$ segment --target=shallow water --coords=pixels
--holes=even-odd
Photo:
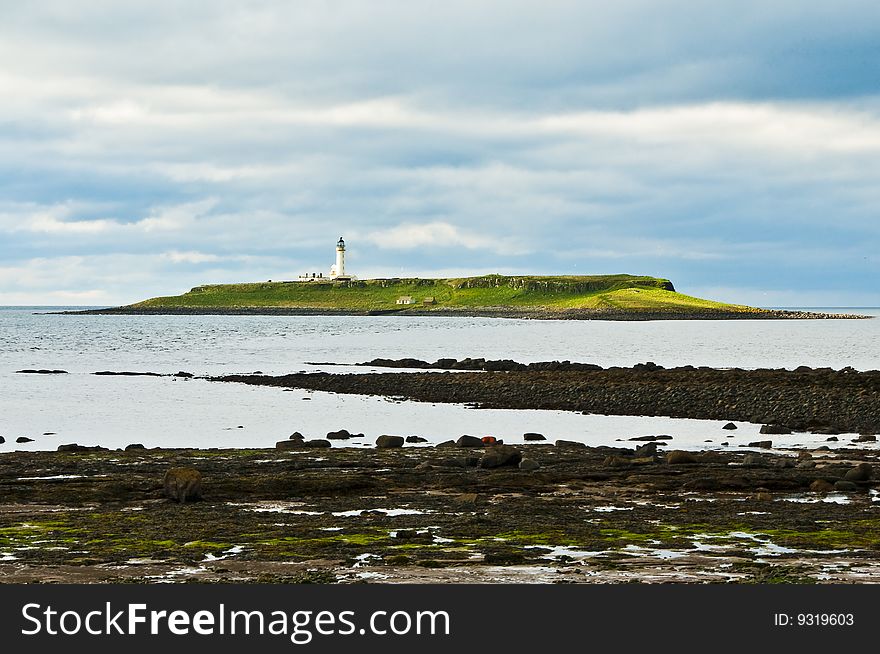
[[[369,445],[382,433],[424,436],[434,443],[464,434],[493,435],[517,443],[526,431],[543,432],[550,441],[560,438],[605,445],[635,436],[666,433],[674,436],[668,447],[706,448],[733,447],[757,438],[758,426],[743,423],[732,434],[720,431],[720,422],[655,418],[594,416],[548,411],[475,410],[460,406],[394,401],[377,398],[162,378],[93,376],[99,370],[171,373],[183,370],[197,375],[261,371],[272,375],[303,370],[365,371],[358,368],[306,364],[312,362],[354,363],[379,357],[436,359],[442,357],[509,358],[524,362],[565,359],[604,365],[629,365],[650,360],[667,367],[686,364],[722,367],[852,367],[863,370],[880,368],[880,320],[802,321],[657,321],[653,322],[539,321],[477,318],[237,316],[50,316],[33,309],[0,308],[0,434],[7,439],[0,451],[54,449],[63,442],[120,447],[139,441],[148,447],[269,447],[295,430],[313,438],[341,428],[366,434],[362,441],[344,441],[345,445]],[[796,434],[775,439],[779,445],[819,445],[825,438]],[[64,369],[70,375],[20,375],[13,371],[26,368]],[[15,444],[19,435],[36,439],[34,443]],[[859,312],[880,315],[877,309]]]

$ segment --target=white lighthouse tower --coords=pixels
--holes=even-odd
[[[345,243],[342,237],[340,237],[336,245],[336,263],[331,267],[330,274],[330,278],[337,281],[349,281],[355,278],[354,276],[346,273],[345,268]]]

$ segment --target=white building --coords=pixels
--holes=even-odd
[[[322,273],[309,273],[299,276],[299,281],[306,282],[349,281],[355,280],[356,277],[346,272],[345,267],[345,242],[341,236],[336,245],[336,263],[330,269],[329,276],[326,276]]]

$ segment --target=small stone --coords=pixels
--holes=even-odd
[[[305,440],[303,435],[300,432],[296,431],[289,436],[289,440],[293,440],[304,441]]]
[[[376,447],[380,449],[387,449],[403,447],[405,441],[404,437],[392,435],[380,435],[376,441]]]
[[[545,441],[546,437],[542,434],[533,432],[524,433],[523,437],[525,441]]]
[[[699,463],[697,459],[692,453],[680,450],[675,450],[668,453],[666,459],[667,464],[673,465],[690,464],[694,464]]]
[[[722,429],[727,430],[734,430],[738,429],[737,425],[731,422],[729,422],[723,426]]]
[[[4,444],[6,441],[5,437],[1,436],[0,437],[0,444]]]
[[[839,440],[840,439],[836,436],[832,436],[828,438],[827,437],[826,442],[838,442]]]
[[[24,436],[20,437],[17,437],[15,441],[17,443],[25,443],[34,442],[34,439],[27,437],[22,437]]]
[[[423,443],[428,442],[427,439],[416,435],[412,435],[405,438],[407,443]]]
[[[532,459],[525,458],[520,461],[519,465],[519,469],[525,471],[532,471],[536,470],[540,468],[540,464],[536,460]]]

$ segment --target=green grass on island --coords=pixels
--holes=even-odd
[[[273,308],[362,312],[387,311],[439,311],[448,310],[475,311],[479,310],[544,311],[587,310],[631,312],[647,311],[656,312],[758,312],[758,309],[697,298],[678,293],[669,280],[652,277],[625,275],[585,276],[516,276],[489,275],[477,277],[448,279],[403,278],[362,280],[347,282],[270,282],[198,286],[183,295],[155,298],[124,307],[131,310]],[[401,298],[411,298],[412,304],[397,304]]]

